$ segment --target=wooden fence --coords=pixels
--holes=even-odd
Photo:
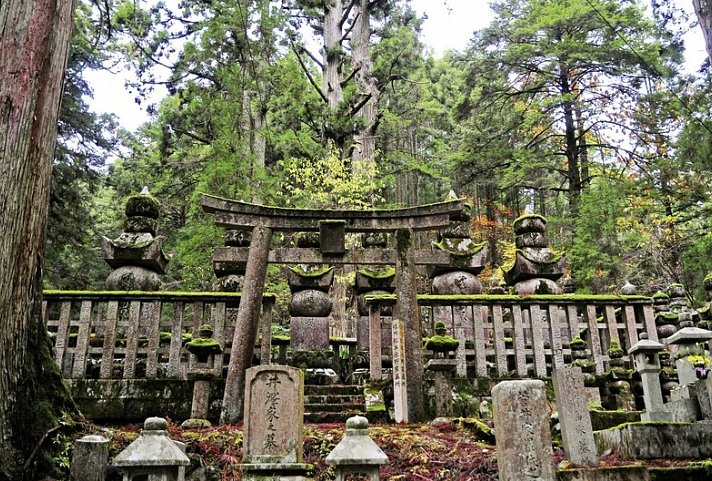
[[[44,291],[43,315],[55,345],[55,356],[65,378],[97,378],[101,379],[160,378],[185,379],[189,356],[184,346],[202,324],[210,324],[213,329],[213,336],[225,349],[215,360],[215,371],[220,372],[229,359],[237,311],[241,297],[239,293],[179,293],[163,292],[147,293],[62,291]],[[263,299],[262,324],[269,326],[271,322],[271,312],[275,299],[274,295],[266,294]]]
[[[590,360],[595,364],[595,373],[602,374],[609,359],[607,353],[611,341],[615,341],[625,350],[637,342],[640,332],[647,332],[651,340],[657,340],[652,302],[650,298],[639,296],[617,296],[539,295],[524,297],[505,295],[467,295],[459,296],[419,295],[418,299],[424,336],[432,335],[434,323],[440,320],[445,322],[451,335],[461,341],[455,356],[462,366],[467,360],[473,360],[476,377],[514,376],[523,378],[551,376],[551,368],[570,361],[571,351],[568,344],[573,337],[580,336],[587,341]],[[371,312],[377,316],[383,306],[395,304],[395,296],[384,295],[367,298]],[[371,322],[369,326],[379,326],[379,322]]]

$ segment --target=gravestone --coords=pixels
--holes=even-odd
[[[94,435],[87,435],[75,441],[70,471],[70,481],[104,481],[108,464],[109,446],[109,440],[102,436]]]
[[[554,370],[553,375],[554,388],[564,449],[569,460],[577,464],[592,465],[597,464],[597,454],[592,429],[590,415],[588,411],[587,398],[584,394],[584,381],[582,372],[580,367],[565,366]]]
[[[495,386],[492,391],[496,435],[497,457],[500,481],[556,481],[556,474],[553,461],[553,453],[549,428],[549,407],[545,391],[545,383],[539,380],[524,380],[520,381],[504,381]]]
[[[405,322],[399,319],[392,320],[392,367],[394,398],[395,421],[398,423],[408,423],[408,405],[407,384],[405,360]]]
[[[276,365],[263,365],[248,369],[246,373],[245,405],[244,418],[243,467],[245,481],[268,481],[272,480],[291,481],[304,481],[308,465],[302,463],[303,455],[303,375],[301,370],[293,367]]]

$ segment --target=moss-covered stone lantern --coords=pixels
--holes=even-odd
[[[335,466],[335,481],[345,481],[349,476],[359,474],[372,481],[380,480],[379,467],[388,462],[388,457],[368,435],[368,419],[362,416],[353,416],[346,421],[346,432],[342,439],[326,458],[326,463]]]
[[[123,474],[123,481],[185,481],[185,466],[189,465],[190,461],[178,443],[170,439],[166,431],[167,423],[165,419],[157,417],[147,418],[142,431],[138,438],[114,458],[112,465]]]
[[[659,356],[660,351],[663,349],[663,345],[649,339],[647,333],[640,333],[640,340],[629,349],[628,354],[633,356],[634,363],[636,371],[640,374],[643,388],[643,394],[645,407],[646,411],[641,416],[642,421],[667,421],[671,420],[669,414],[663,410],[663,400],[659,376],[661,368]]]

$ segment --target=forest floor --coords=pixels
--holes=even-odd
[[[456,419],[451,422],[406,425],[388,424],[374,424],[369,427],[370,436],[389,458],[388,463],[380,468],[381,479],[395,481],[499,481],[493,434],[490,426],[475,419]],[[178,425],[169,421],[169,436],[186,444],[186,450],[192,462],[187,474],[200,468],[203,474],[191,479],[213,481],[239,480],[243,478],[241,468],[243,432],[241,425],[226,425],[203,429],[185,430]],[[314,466],[310,477],[315,481],[334,480],[334,468],[323,461],[344,436],[344,424],[305,424],[304,429],[304,462]],[[94,433],[110,438],[110,460],[139,436],[141,424],[116,427],[94,427]],[[641,465],[641,461],[620,459],[608,454],[600,459],[600,467]],[[692,461],[680,460],[660,460],[645,464],[660,467],[688,466]],[[554,462],[561,467],[566,465],[562,450],[554,447]],[[121,480],[119,474],[110,468],[106,481]]]

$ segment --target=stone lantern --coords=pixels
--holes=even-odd
[[[222,363],[216,361],[216,356],[222,353],[223,349],[217,341],[212,338],[213,330],[209,324],[202,324],[199,329],[199,337],[188,342],[185,347],[190,352],[187,374],[188,379],[194,381],[191,411],[191,418],[185,421],[180,425],[185,429],[212,427],[208,419],[210,387],[211,381],[220,378]]]
[[[165,419],[157,417],[146,418],[142,432],[136,440],[114,458],[112,465],[123,473],[123,481],[143,480],[148,481],[185,481],[185,466],[189,465],[190,461],[179,444],[168,437],[166,429],[167,423]]]
[[[680,387],[693,384],[698,380],[695,370],[696,369],[694,358],[699,358],[703,363],[703,368],[708,367],[704,365],[705,355],[705,348],[699,345],[707,342],[712,339],[712,331],[702,329],[694,327],[685,327],[668,338],[668,344],[678,346],[677,353],[676,367],[678,374]]]
[[[335,481],[346,481],[348,474],[362,474],[371,481],[376,481],[380,480],[379,467],[388,462],[388,457],[368,435],[368,419],[362,416],[353,416],[346,421],[346,432],[342,439],[326,458],[326,463],[335,466]]]
[[[640,340],[629,349],[628,354],[633,356],[636,371],[640,373],[643,387],[644,402],[646,411],[641,416],[642,421],[670,421],[669,414],[664,411],[662,394],[659,376],[661,368],[659,356],[659,352],[663,349],[663,345],[648,339],[647,333],[640,333]]]

